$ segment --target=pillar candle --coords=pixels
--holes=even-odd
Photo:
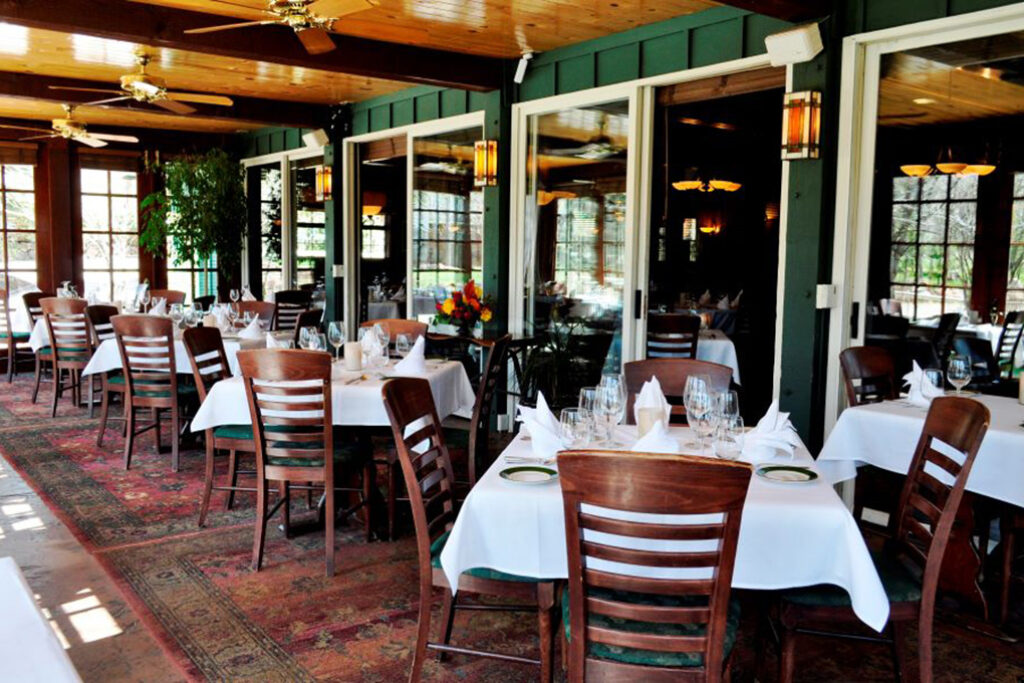
[[[360,342],[356,341],[350,341],[345,343],[344,348],[344,366],[346,370],[354,371],[358,371],[362,369],[362,347]]]

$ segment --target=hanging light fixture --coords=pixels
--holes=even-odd
[[[784,97],[782,144],[782,159],[786,160],[818,158],[820,153],[820,135],[821,93],[816,91],[787,92]]]
[[[726,180],[713,179],[706,181],[698,179],[694,180],[690,180],[678,181],[671,184],[673,188],[680,191],[686,191],[697,190],[704,193],[716,191],[734,192],[742,188],[742,184]]]
[[[498,148],[497,140],[480,140],[474,143],[474,186],[478,187],[497,186]]]
[[[911,165],[904,165],[900,166],[900,170],[906,175],[912,177],[923,177],[929,175],[933,170],[932,165],[909,164]]]
[[[941,158],[935,165],[936,169],[942,173],[951,175],[962,173],[969,164],[954,160],[951,150],[951,147],[947,146],[946,151],[945,159]]]
[[[537,202],[538,206],[545,206],[557,199],[572,199],[578,196],[576,193],[570,191],[558,190],[549,191],[545,190],[539,190],[537,194]]]
[[[386,204],[386,195],[382,192],[371,191],[367,190],[362,193],[362,216],[372,216],[380,214]]]

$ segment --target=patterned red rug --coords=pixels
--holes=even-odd
[[[103,448],[94,445],[98,421],[62,402],[58,419],[50,419],[48,405],[30,403],[31,384],[21,378],[0,394],[0,450],[115,578],[138,613],[194,680],[331,681],[400,681],[408,675],[418,600],[414,545],[408,533],[398,542],[364,542],[359,524],[339,529],[336,577],[323,575],[323,534],[316,532],[290,539],[271,528],[262,572],[249,570],[252,536],[252,496],[241,494],[235,510],[223,511],[223,494],[215,494],[207,529],[196,528],[204,456],[195,450],[183,454],[181,472],[171,473],[169,454],[156,454],[151,436],[142,437],[130,471],[123,470],[120,436],[111,430]],[[942,681],[1024,681],[1024,648],[984,638],[942,623],[936,637],[936,667]],[[801,650],[798,681],[892,680],[886,647],[810,640]],[[530,614],[474,612],[458,615],[452,641],[532,656],[536,650],[536,621]],[[431,658],[424,673],[427,680],[492,681],[536,680],[536,668],[456,656],[441,664]],[[755,621],[747,609],[733,669],[735,680],[752,680]],[[300,500],[293,507],[298,517],[306,508]]]

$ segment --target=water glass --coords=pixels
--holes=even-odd
[[[596,387],[595,398],[594,415],[599,434],[599,439],[609,446],[615,445],[614,436],[614,429],[621,419],[625,409],[625,401],[623,392],[619,386],[606,385]]]
[[[592,433],[596,434],[597,430],[594,413],[596,396],[596,387],[585,387],[580,389],[579,395],[578,408],[585,414],[586,418],[590,421]]]
[[[584,447],[589,443],[591,436],[591,420],[585,412],[578,408],[566,408],[561,411],[560,417],[561,433],[563,441],[567,447],[574,448]]]
[[[957,396],[960,396],[962,389],[971,382],[972,377],[970,360],[966,356],[955,354],[950,359],[946,375],[949,382],[955,387]]]
[[[685,405],[688,426],[699,437],[696,446],[703,451],[705,438],[710,436],[714,429],[712,394],[709,388],[708,384],[695,382],[693,387],[688,387],[688,392],[685,399]]]
[[[719,424],[715,432],[712,444],[712,449],[715,456],[724,460],[737,460],[743,451],[745,431],[742,418],[737,416],[730,419],[723,419]]]
[[[340,349],[344,344],[346,339],[343,321],[334,321],[329,323],[327,333],[328,340],[335,349],[335,357],[338,358]]]
[[[229,292],[229,297],[232,303],[237,303],[240,297],[239,289],[232,288]]]
[[[180,325],[185,316],[184,305],[175,303],[170,306],[169,312],[169,316],[174,325],[176,330]]]
[[[728,390],[723,392],[716,392],[714,406],[716,424],[733,420],[738,417],[740,413],[738,395],[736,391],[732,390]]]
[[[944,387],[943,374],[941,370],[929,368],[930,369],[924,369],[924,376],[934,387],[941,389]]]
[[[395,342],[395,350],[398,356],[404,359],[407,356],[411,349],[411,344],[408,335],[404,334],[397,334]]]
[[[301,349],[315,350],[314,346],[311,345],[315,343],[314,339],[317,334],[317,328],[313,326],[307,326],[300,329],[299,336],[299,345]]]

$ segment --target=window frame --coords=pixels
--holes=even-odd
[[[79,192],[78,199],[83,260],[82,267],[82,276],[84,281],[89,273],[105,273],[109,287],[108,293],[99,295],[100,300],[113,301],[117,299],[116,274],[133,274],[136,284],[142,280],[142,270],[141,247],[139,243],[141,224],[139,217],[139,206],[141,199],[140,180],[142,176],[139,170],[103,168],[83,164],[78,167]],[[86,197],[104,197],[107,205],[106,230],[87,229],[85,223],[85,201]],[[86,235],[102,235],[107,237],[108,263],[104,268],[89,267],[85,254]],[[115,266],[114,236],[133,236],[135,240],[135,268],[120,268]],[[134,198],[135,230],[115,230],[114,213],[114,199]],[[106,174],[106,192],[87,191],[83,188],[82,181],[84,172],[100,172]],[[112,174],[132,174],[135,181],[133,194],[114,193],[112,181]],[[89,291],[82,292],[88,297]]]
[[[18,293],[11,291],[10,276],[17,273],[32,274],[27,280],[31,280],[33,288],[37,288],[39,271],[38,260],[34,262],[32,270],[27,270],[22,268],[10,269],[10,235],[15,234],[32,234],[34,243],[33,252],[37,254],[38,242],[38,223],[36,213],[37,192],[35,178],[35,166],[31,164],[0,163],[0,237],[3,241],[0,251],[0,270],[3,274],[3,286],[7,291],[9,297]],[[8,198],[10,194],[19,195],[26,195],[30,197],[32,230],[11,229],[8,215]],[[7,169],[13,166],[22,166],[29,169],[32,185],[32,189],[7,188]]]

